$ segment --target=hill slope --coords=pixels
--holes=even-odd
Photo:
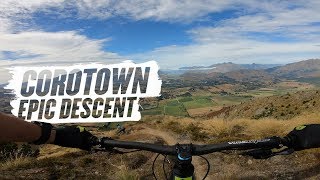
[[[259,98],[254,99],[250,101],[226,108],[218,113],[217,112],[213,112],[207,115],[210,117],[216,116],[221,117],[228,119],[246,118],[257,119],[268,117],[279,119],[289,119],[303,113],[315,112],[319,110],[320,106],[320,90],[312,90],[310,91],[300,91],[293,94],[289,94],[278,96],[274,96]]]
[[[268,69],[268,73],[269,72],[281,78],[287,78],[292,79],[292,78],[311,77],[320,77],[320,59],[312,59],[308,60],[302,61],[299,62],[287,64],[288,65],[272,68]]]

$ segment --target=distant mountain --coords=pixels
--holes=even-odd
[[[252,64],[240,65],[242,64],[227,63],[215,64],[207,67],[210,68],[215,67],[214,69],[206,70],[192,70],[186,71],[182,74],[180,76],[184,83],[189,84],[212,86],[224,84],[237,84],[242,86],[247,90],[270,86],[271,85],[280,82],[284,80],[296,80],[301,82],[305,82],[313,84],[320,85],[320,59],[312,59],[308,60],[289,64],[281,66],[273,65]]]
[[[251,82],[259,81],[263,81],[265,82],[272,81],[276,78],[271,74],[270,74],[263,70],[246,69],[242,69],[242,70],[231,71],[226,73],[224,73],[224,76],[228,77],[228,78],[236,80],[237,82],[248,81],[253,81]]]
[[[224,73],[238,70],[245,69],[246,69],[245,67],[240,64],[236,64],[229,62],[228,63],[224,63],[216,64],[209,66],[211,68],[215,68],[210,71],[212,72],[219,72]]]
[[[237,64],[230,62],[224,62],[226,63],[221,63],[215,64],[208,66],[200,66],[182,67],[178,69],[181,70],[194,70],[201,71],[201,70],[213,72],[219,72],[223,73],[240,70],[244,69],[248,69],[255,70],[272,68],[277,66],[281,66],[278,64],[254,64],[256,63],[250,64]]]
[[[244,69],[240,70],[223,73],[217,72],[209,72],[205,73],[203,72],[189,71],[185,73],[180,76],[181,80],[185,86],[215,86],[225,84],[235,85],[239,86],[243,90],[251,90],[269,86],[276,83],[280,81],[280,80],[262,70],[253,70]]]
[[[283,65],[279,64],[259,64],[254,63],[250,64],[240,64],[247,69],[252,69],[256,70],[263,69],[267,69],[276,67],[280,67]]]
[[[205,66],[192,66],[190,67],[182,67],[178,69],[183,70],[192,70],[196,69],[209,68]]]
[[[160,76],[169,75],[180,75],[188,71],[189,70],[176,69],[178,70],[166,69],[161,69],[159,70],[159,74]]]
[[[320,77],[320,59],[309,59],[311,60],[307,60],[294,63],[291,63],[280,67],[276,67],[268,69],[267,71],[272,74],[281,78],[293,79],[297,78],[316,77]]]

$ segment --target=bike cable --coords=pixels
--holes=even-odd
[[[165,162],[167,158],[167,155],[164,155],[163,154],[164,158],[162,166],[163,170],[166,180],[168,180],[167,174],[165,168]]]
[[[157,180],[157,178],[154,170],[155,166],[155,163],[158,158],[160,154],[159,152],[153,162],[152,167],[152,172],[155,179]]]
[[[207,163],[207,166],[208,168],[206,173],[202,180],[205,180],[208,175],[208,174],[210,170],[210,164],[208,160],[208,159],[203,156],[200,155],[199,157],[203,158]]]

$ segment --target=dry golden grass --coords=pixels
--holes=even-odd
[[[139,180],[140,178],[139,179],[139,174],[133,170],[129,169],[127,166],[123,165],[122,166],[118,166],[116,167],[118,170],[115,175],[116,179],[123,180]]]
[[[54,145],[48,144],[47,145],[43,145],[40,149],[40,153],[38,157],[36,158],[39,160],[47,158],[51,158],[60,157],[64,155],[72,153],[78,152],[82,151],[80,149],[72,148],[67,148]]]
[[[290,81],[285,81],[274,85],[275,87],[280,88],[295,88],[299,90],[311,89],[315,88],[315,85],[307,83],[300,82]]]
[[[1,170],[5,170],[15,168],[21,166],[27,165],[31,163],[34,159],[35,158],[27,157],[17,157],[19,158],[11,159],[10,159],[6,161],[1,163],[0,166]]]
[[[181,118],[166,116],[151,117],[146,121],[135,122],[127,126],[131,129],[131,133],[120,136],[120,139],[145,141],[150,139],[153,144],[160,136],[165,142],[168,138],[160,135],[159,131],[168,135],[175,134],[171,138],[179,140],[178,134],[186,133],[192,138],[193,143],[212,143],[238,139],[254,139],[275,136],[284,136],[296,126],[303,124],[320,123],[320,113],[314,113],[312,114],[305,114],[289,120],[265,119],[256,120],[248,119],[222,120],[223,119],[205,119]],[[82,176],[88,179],[95,177],[112,177],[115,179],[130,179],[134,180],[142,177],[146,177],[150,178],[150,167],[154,155],[143,152],[143,154],[147,160],[140,166],[136,168],[132,168],[132,164],[137,164],[140,157],[136,154],[128,155],[119,155],[115,154],[104,159],[100,159],[107,154],[98,154],[74,153],[81,150],[68,148],[64,148],[52,145],[46,145],[41,147],[40,157],[36,160],[31,158],[19,158],[0,164],[0,170],[9,172],[13,171],[23,175],[31,169],[42,168],[48,173],[42,177],[49,177],[48,172],[58,172],[62,178]],[[218,162],[222,166],[212,175],[213,179],[237,179],[241,173],[245,171],[249,177],[258,177],[260,170],[247,164],[247,159],[243,157],[239,158],[238,155],[226,155],[218,153],[209,157],[210,163],[214,164]],[[294,165],[301,163],[303,166],[310,161],[305,158],[314,159],[313,163],[319,161],[320,157],[318,149],[311,149],[298,154],[298,156],[289,156],[291,164],[288,165],[280,163],[275,165],[278,159],[271,159],[267,161],[260,161],[258,167],[263,168],[268,167],[271,171],[280,167],[289,169]],[[109,135],[113,135],[114,131],[110,132],[98,131],[93,131],[94,134],[100,136]],[[154,135],[150,135],[147,131],[152,131]],[[160,168],[155,172],[163,172]],[[52,168],[53,163],[57,166]],[[202,173],[198,167],[197,171]],[[300,172],[301,168],[295,170]],[[176,134],[169,131],[177,132]],[[85,166],[86,172],[83,171]]]
[[[212,107],[205,107],[201,108],[189,109],[187,110],[188,114],[192,117],[200,117],[204,115],[204,114],[208,114],[209,112],[216,111],[220,110],[222,107],[223,106],[216,106]]]
[[[269,118],[256,120],[248,119],[243,119],[225,120],[217,118],[202,120],[204,119],[184,118],[180,118],[168,116],[162,117],[160,122],[153,124],[162,129],[170,130],[178,134],[183,133],[190,133],[194,140],[206,140],[210,139],[210,141],[215,142],[238,139],[255,139],[273,136],[284,136],[288,133],[295,127],[304,124],[320,124],[320,113],[313,113],[311,114],[304,114],[289,120],[281,120]],[[58,157],[63,155],[80,151],[81,150],[70,148],[65,148],[53,145],[44,145],[41,149],[39,159],[51,157]],[[149,123],[149,121],[143,121],[141,125],[136,124],[132,130],[131,136],[134,135],[134,138],[129,138],[130,135],[122,135],[129,139],[138,139],[139,129],[140,126],[142,127]],[[117,131],[94,131],[94,134],[98,136],[107,136],[114,137]]]
[[[185,132],[187,127],[192,124],[200,128],[200,132],[199,133],[203,132],[214,139],[214,137],[219,138],[222,140],[238,138],[263,138],[273,136],[284,136],[291,131],[295,127],[304,124],[320,124],[320,113],[314,113],[310,114],[305,114],[301,115],[289,120],[281,120],[269,118],[261,119],[260,120],[244,119],[224,120],[219,118],[203,120],[187,118],[182,118],[178,119],[175,117],[166,117],[163,123],[163,127],[174,131],[178,133],[181,132]]]

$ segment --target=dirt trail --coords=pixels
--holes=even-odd
[[[178,142],[177,140],[177,136],[174,135],[174,134],[167,132],[166,132],[159,130],[146,127],[143,127],[143,129],[139,130],[138,134],[139,133],[148,134],[162,138],[167,144],[172,145],[176,144]]]
[[[149,134],[153,136],[159,137],[163,139],[167,144],[172,145],[173,145],[179,142],[180,144],[184,143],[188,143],[193,142],[188,138],[184,137],[181,141],[178,137],[178,136],[172,133],[163,131],[162,130],[154,129],[146,127],[142,127],[144,128],[138,131],[140,132],[137,133]],[[196,179],[202,179],[206,172],[207,168],[207,166],[200,157],[193,157],[192,164],[194,165],[195,169],[195,173]],[[195,141],[194,143],[196,143]]]

